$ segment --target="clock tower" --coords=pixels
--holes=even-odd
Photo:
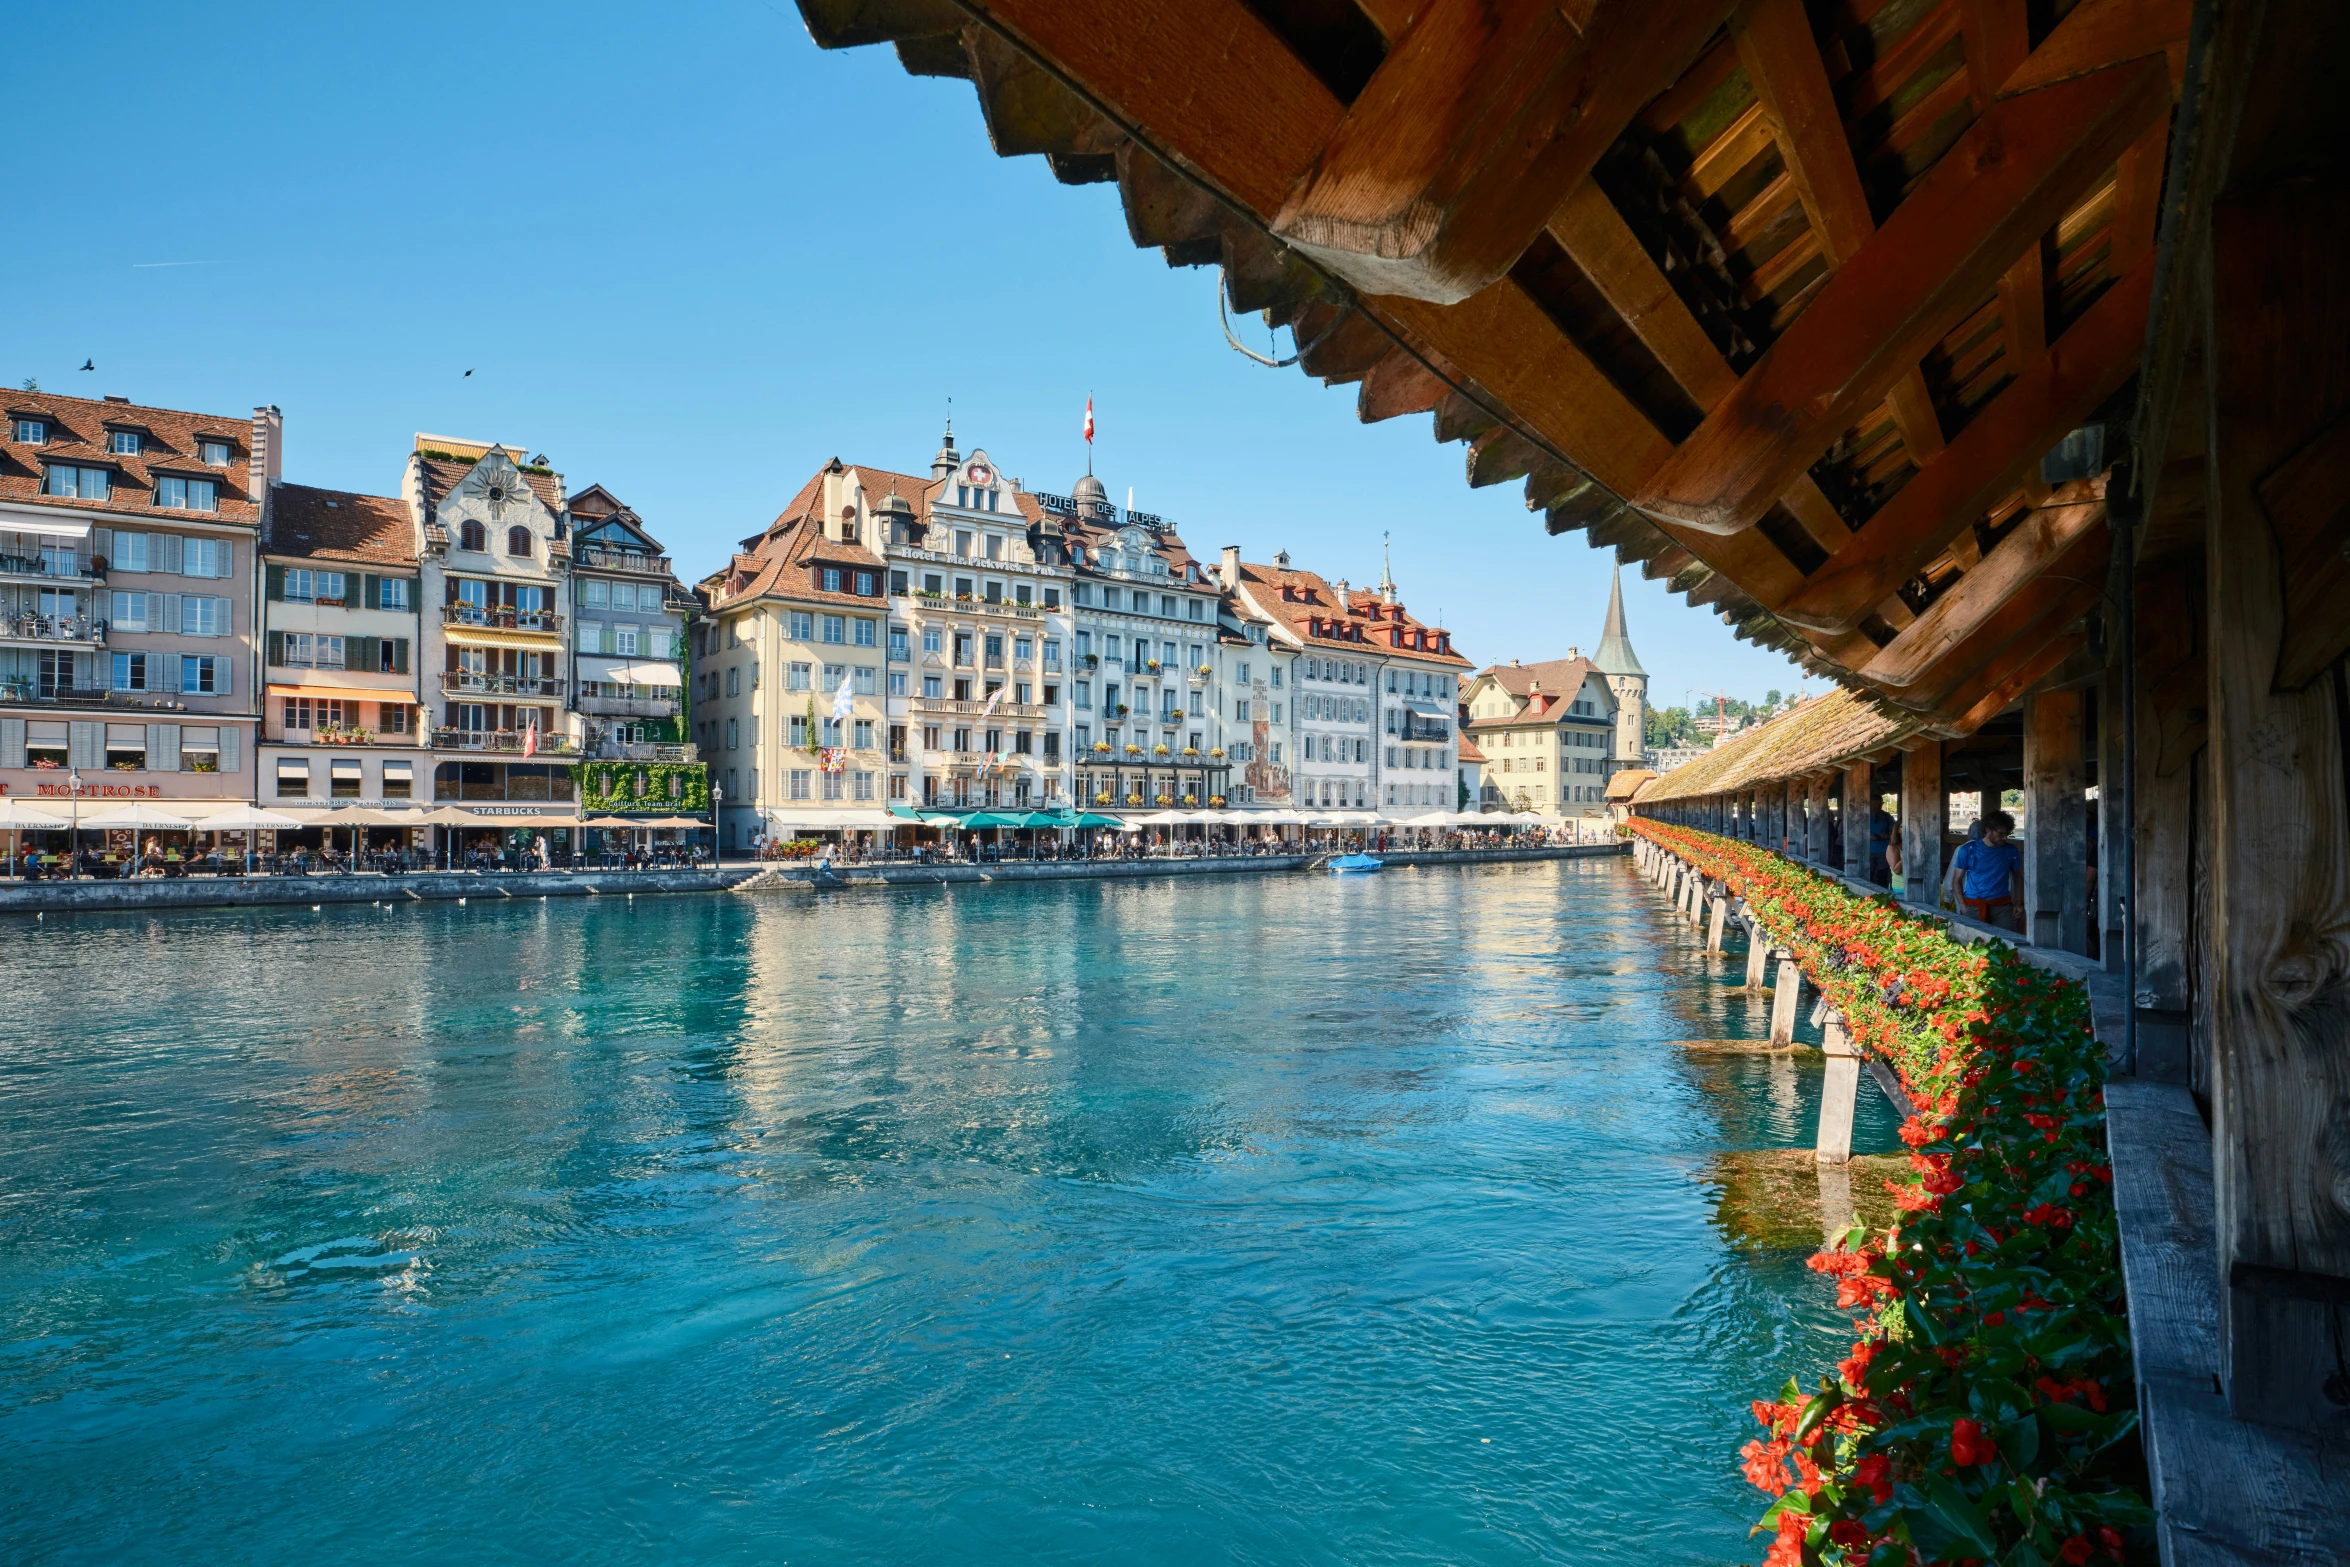
[[[1617,703],[1614,741],[1609,759],[1609,772],[1641,764],[1645,748],[1645,696],[1648,674],[1635,655],[1628,638],[1621,589],[1620,565],[1615,572],[1601,640],[1592,664],[1605,677]]]

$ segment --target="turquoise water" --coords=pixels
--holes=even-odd
[[[1749,1397],[1838,1348],[1841,1319],[1795,1255],[1740,1252],[1717,1226],[1706,1161],[1720,1149],[1808,1144],[1819,1075],[1740,1059],[1693,1064],[1667,1041],[1759,1031],[1624,861],[1501,868],[828,894],[818,898],[675,897],[71,918],[16,924],[0,1073],[0,1555],[13,1562],[358,1562],[1715,1563],[1757,1557],[1734,1457]],[[1883,1101],[1864,1094],[1862,1142],[1890,1147]]]

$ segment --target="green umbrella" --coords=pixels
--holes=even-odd
[[[1018,813],[984,810],[963,819],[960,824],[963,828],[973,830],[996,828],[1017,828],[1025,825],[1024,817]]]
[[[1078,828],[1117,828],[1124,825],[1120,819],[1088,812],[1080,815],[1066,825]]]
[[[1078,825],[1073,818],[1055,813],[1040,811],[1030,811],[1018,824],[1023,827],[1034,829],[1059,829]]]

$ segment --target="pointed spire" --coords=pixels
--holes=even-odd
[[[1391,604],[1396,597],[1397,587],[1392,578],[1390,559],[1390,546],[1391,534],[1383,531],[1382,540],[1383,569],[1379,589],[1383,599]]]
[[[951,396],[948,400],[949,411],[946,419],[941,449],[935,456],[931,466],[934,479],[943,480],[961,466],[962,458],[955,446],[952,430]]]
[[[1621,588],[1621,565],[1615,569],[1611,585],[1611,596],[1603,627],[1602,640],[1593,661],[1602,674],[1646,679],[1647,673],[1638,661],[1629,641]]]

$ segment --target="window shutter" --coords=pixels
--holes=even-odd
[[[176,772],[180,770],[180,726],[175,724],[151,724],[146,727],[146,769],[150,771]]]
[[[163,609],[163,631],[170,634],[178,634],[182,631],[183,595],[172,593],[162,595]]]
[[[26,728],[24,719],[0,717],[0,769],[23,769],[27,764],[25,749]]]
[[[380,578],[372,574],[363,574],[362,579],[362,604],[365,609],[375,610],[380,608]]]
[[[183,689],[182,670],[182,655],[173,653],[149,656],[159,661],[159,672],[156,678],[161,683],[153,685],[153,689],[172,695],[179,695]]]
[[[151,541],[161,558],[150,563],[160,572],[171,574],[183,574],[185,540],[182,535],[158,535]]]
[[[378,638],[370,636],[353,636],[349,640],[346,668],[368,672],[376,672],[379,661]]]
[[[272,601],[284,601],[285,569],[281,564],[271,563],[266,567],[267,575],[266,597]]]
[[[221,540],[217,554],[220,568],[217,575],[224,579],[231,577],[234,571],[235,546],[233,540]]]
[[[271,630],[268,634],[267,647],[267,662],[272,667],[283,667],[285,662],[284,647],[284,632]],[[272,567],[273,572],[279,568]]]
[[[225,697],[232,695],[235,683],[234,678],[235,660],[225,656],[215,657],[216,690],[215,695]]]
[[[92,534],[92,550],[94,556],[104,557],[111,564],[113,560],[113,531],[109,528],[94,528]]]
[[[396,638],[391,641],[393,653],[393,672],[401,674],[409,673],[409,639]]]
[[[69,724],[69,764],[76,769],[99,769],[104,766],[103,743],[103,725],[99,723],[72,720]]]
[[[223,774],[232,774],[238,771],[240,766],[239,749],[241,730],[236,726],[224,724],[218,730],[218,767]],[[224,677],[223,686],[225,692],[226,682]]]

